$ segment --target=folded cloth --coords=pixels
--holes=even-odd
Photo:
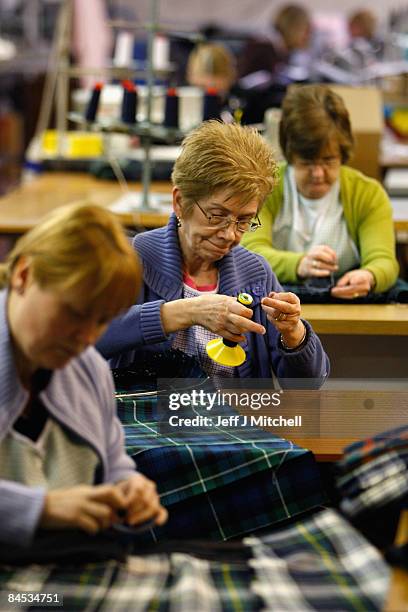
[[[340,507],[344,513],[350,516],[355,516],[369,509],[379,508],[388,505],[398,499],[404,500],[408,498],[408,450],[401,454],[394,450],[390,450],[378,456],[368,463],[360,465],[345,475],[338,478],[337,484],[342,496]]]
[[[389,571],[378,551],[366,541],[364,537],[333,509],[326,509],[315,514],[306,521],[300,521],[282,530],[274,531],[271,535],[260,538],[247,538],[243,541],[252,544],[255,560],[249,561],[255,572],[254,590],[262,598],[264,605],[263,610],[278,611],[335,610],[382,610],[389,583]]]
[[[198,427],[189,431],[176,428],[169,433],[153,415],[155,398],[122,393],[117,396],[118,415],[124,427],[126,451],[135,461],[139,470],[157,483],[161,501],[169,510],[170,516],[166,525],[154,529],[149,536],[155,539],[192,538],[207,538],[225,540],[258,530],[308,511],[323,504],[326,499],[320,479],[320,472],[312,453],[270,433],[254,427]],[[190,413],[199,416],[208,415],[205,406],[195,406]],[[217,408],[224,416],[237,414],[231,407],[224,406]]]
[[[23,568],[3,567],[0,573],[0,591],[4,594],[16,592],[56,593],[66,610],[85,610],[136,612],[148,610],[174,610],[185,612],[252,611],[265,610],[298,612],[308,610],[329,611],[381,610],[388,589],[389,572],[379,553],[335,511],[326,509],[290,526],[286,526],[260,538],[251,536],[240,542],[226,543],[186,542],[164,550],[163,544],[142,554],[128,556],[126,561],[111,560],[103,562],[60,566],[32,565]],[[4,599],[4,609],[11,608]]]
[[[401,453],[408,449],[408,424],[406,424],[380,433],[368,438],[352,443],[345,448],[343,458],[338,462],[337,467],[342,474],[350,471],[359,465],[368,463],[381,454],[388,453],[391,449]]]
[[[408,425],[392,429],[367,439],[352,444],[345,448],[343,459],[337,463],[337,472],[336,485],[340,498],[339,506],[341,510],[365,535],[369,539],[381,548],[385,548],[391,544],[394,538],[400,512],[408,500]]]

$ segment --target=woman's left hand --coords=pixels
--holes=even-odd
[[[125,497],[126,503],[126,522],[130,525],[141,523],[150,519],[154,519],[157,525],[161,525],[166,522],[168,515],[167,510],[161,505],[160,500],[155,483],[138,472],[127,479],[116,484]]]
[[[262,307],[266,314],[269,322],[271,322],[282,335],[282,339],[285,345],[290,348],[296,348],[301,342],[305,335],[305,327],[301,319],[301,306],[299,298],[293,292],[271,292],[268,297],[262,299]]]
[[[331,290],[332,297],[346,299],[355,299],[361,297],[365,297],[375,285],[375,280],[374,276],[370,271],[362,269],[355,269],[357,270],[352,270],[344,274],[337,282],[335,286]]]

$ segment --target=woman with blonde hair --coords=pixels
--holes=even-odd
[[[295,294],[283,292],[272,270],[264,259],[242,248],[239,244],[244,234],[255,232],[260,226],[258,214],[266,197],[275,185],[276,167],[270,147],[255,129],[208,120],[186,137],[172,173],[174,211],[166,227],[136,235],[133,244],[143,263],[144,275],[143,289],[135,305],[122,317],[116,319],[98,344],[101,353],[110,358],[113,367],[125,367],[133,362],[141,346],[152,353],[174,348],[196,357],[207,374],[214,377],[241,378],[254,377],[271,379],[273,374],[281,378],[316,378],[320,381],[328,374],[329,364],[320,342],[309,324],[301,318],[301,305]],[[236,367],[220,365],[210,360],[206,352],[207,341],[221,336],[232,342],[243,343],[247,361]],[[252,309],[240,304],[235,297],[243,291],[254,297]]]
[[[29,545],[38,529],[77,528],[93,533],[108,527],[122,515],[130,525],[154,517],[159,524],[165,520],[166,512],[161,506],[153,483],[134,471],[134,464],[124,451],[122,428],[116,416],[111,375],[104,361],[91,346],[105,329],[110,319],[130,306],[138,295],[141,279],[140,264],[115,217],[107,210],[90,203],[59,208],[19,240],[0,269],[0,471],[0,541],[22,546]]]
[[[210,43],[205,43],[197,46],[189,55],[186,72],[187,81],[191,85],[201,87],[205,89],[212,88],[216,89],[219,94],[225,96],[229,91],[236,79],[236,72],[235,59],[231,52],[222,44]]]

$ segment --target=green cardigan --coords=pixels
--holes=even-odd
[[[375,292],[387,291],[396,281],[399,269],[395,254],[395,238],[392,215],[392,209],[387,194],[378,182],[347,166],[342,166],[340,172],[340,197],[348,230],[360,253],[361,267],[372,272],[376,281]],[[279,183],[265,202],[259,215],[262,225],[256,232],[245,234],[242,241],[243,246],[265,257],[280,281],[284,283],[298,283],[299,279],[296,272],[300,260],[305,253],[273,249],[272,238],[272,228],[283,202],[283,181],[286,168],[286,164],[281,167]]]

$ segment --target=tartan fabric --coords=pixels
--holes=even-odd
[[[31,565],[23,568],[3,568],[0,572],[0,589],[1,593],[32,591],[43,593],[57,593],[64,598],[64,611],[85,610],[103,612],[140,612],[150,610],[165,611],[240,612],[264,610],[301,612],[309,610],[326,611],[381,611],[387,589],[389,576],[387,567],[376,550],[333,510],[324,510],[306,520],[298,522],[261,538],[251,537],[242,541],[249,554],[223,560],[200,558],[187,553],[173,552],[130,556],[125,563],[117,561],[65,567]]]
[[[399,427],[382,432],[372,437],[361,440],[351,444],[344,449],[344,455],[341,461],[338,462],[339,469],[343,472],[348,471],[354,467],[370,461],[375,457],[394,449],[408,449],[408,425],[400,426]]]
[[[91,564],[80,567],[57,568],[33,566],[18,570],[6,569],[0,572],[0,587],[2,592],[33,590],[37,592],[57,593],[63,597],[64,605],[62,609],[71,611],[84,610],[103,612],[140,612],[150,610],[160,611],[173,610],[189,612],[196,610],[203,612],[261,610],[260,600],[251,588],[252,570],[246,562],[224,562],[210,561],[181,553],[129,557],[126,563],[115,561]]]
[[[175,430],[171,436],[160,433],[160,424],[152,418],[151,401],[132,399],[131,395],[120,394],[118,398],[118,414],[124,427],[126,450],[134,459],[140,471],[157,483],[161,501],[169,509],[170,517],[168,523],[151,531],[149,536],[153,539],[207,537],[212,539],[225,540],[245,534],[292,517],[321,505],[325,500],[321,483],[319,470],[312,454],[288,441],[256,428],[229,428],[218,429],[201,427],[189,432]],[[228,407],[222,407],[223,414],[237,414]]]
[[[254,538],[245,539],[252,544],[255,560],[249,561],[255,572],[254,590],[262,598],[264,605],[263,610],[300,612],[309,610],[362,611],[373,611],[382,609],[387,591],[389,578],[389,571],[379,552],[373,547],[344,519],[335,510],[327,509],[316,514],[305,522],[297,522],[291,526],[258,540]]]
[[[403,426],[383,433],[351,445],[345,449],[344,458],[338,463],[339,475],[337,479],[337,486],[342,498],[340,505],[343,512],[350,517],[356,517],[367,511],[371,512],[398,502],[404,504],[408,499],[408,426]]]

